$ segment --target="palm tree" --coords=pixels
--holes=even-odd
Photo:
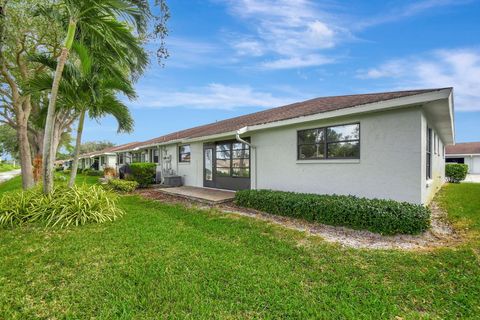
[[[148,1],[144,0],[61,0],[52,7],[39,10],[46,15],[52,15],[52,11],[65,22],[68,21],[66,36],[57,62],[52,84],[45,126],[45,135],[43,153],[43,187],[44,193],[50,193],[53,187],[53,175],[52,175],[54,156],[52,151],[53,129],[55,118],[55,110],[61,79],[69,54],[74,42],[86,36],[90,39],[89,44],[100,48],[104,55],[110,54],[109,60],[119,62],[129,67],[131,71],[140,74],[148,63],[148,57],[142,46],[141,39],[145,32],[148,19],[151,17]]]
[[[126,95],[130,99],[134,99],[136,95],[130,79],[126,77],[127,72],[123,70],[121,66],[115,64],[105,67],[105,63],[97,63],[88,52],[87,48],[79,43],[74,43],[73,48],[77,58],[73,63],[67,63],[59,87],[59,101],[61,106],[75,109],[79,115],[75,148],[69,183],[70,188],[74,185],[78,167],[81,139],[83,132],[84,122],[87,115],[97,119],[106,115],[112,115],[118,122],[118,132],[131,132],[133,128],[133,120],[127,106],[115,96],[119,93]],[[54,80],[50,74],[44,73],[38,75],[29,81],[30,91],[42,91],[50,89]],[[46,56],[38,55],[30,58],[33,60],[55,70],[57,63]]]

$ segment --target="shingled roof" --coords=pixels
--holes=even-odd
[[[131,142],[129,143],[128,143],[116,146],[110,147],[97,151],[95,151],[83,154],[79,157],[84,158],[85,158],[93,156],[102,155],[107,153],[111,153],[123,150],[129,150],[133,148],[137,145],[142,143],[140,142]]]
[[[458,143],[454,145],[450,145],[446,146],[446,153],[447,155],[456,154],[480,154],[480,142],[471,142],[467,143]]]
[[[433,89],[412,90],[377,93],[361,94],[338,96],[322,97],[295,103],[237,117],[224,120],[179,131],[165,135],[142,142],[137,142],[119,146],[113,150],[103,150],[95,155],[111,152],[126,151],[180,139],[195,138],[230,132],[235,131],[244,127],[264,124],[307,116],[332,111],[356,107],[362,105],[427,93],[439,91],[452,88],[437,88]]]
[[[378,93],[362,94],[338,96],[324,97],[317,98],[270,109],[237,117],[168,134],[146,141],[141,144],[145,146],[180,139],[195,138],[234,131],[247,126],[259,125],[269,123],[317,114],[331,111],[355,107],[367,104],[426,93],[438,91],[451,88],[437,88],[431,89],[401,91]]]

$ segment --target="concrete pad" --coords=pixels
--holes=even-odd
[[[468,174],[465,180],[463,181],[466,182],[480,183],[480,174]]]
[[[171,195],[178,196],[193,200],[211,204],[217,204],[226,202],[234,200],[235,193],[234,191],[224,190],[205,188],[186,186],[181,187],[177,187],[158,189],[157,188],[158,192],[162,192]]]

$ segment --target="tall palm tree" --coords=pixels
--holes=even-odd
[[[66,62],[73,44],[79,37],[86,36],[90,38],[89,44],[101,48],[104,54],[109,52],[110,60],[120,62],[136,73],[142,73],[149,60],[141,42],[141,35],[145,34],[147,23],[151,15],[149,10],[148,1],[142,0],[61,0],[52,7],[40,10],[43,14],[50,15],[54,12],[64,21],[67,26],[66,36],[57,63],[52,83],[45,127],[45,135],[43,153],[43,187],[44,193],[50,193],[53,187],[53,166],[54,156],[52,151],[53,129],[55,118],[55,110],[59,88]]]
[[[111,114],[118,122],[118,132],[130,132],[133,128],[133,120],[127,106],[115,96],[120,93],[131,99],[136,97],[131,81],[125,74],[129,74],[117,64],[111,64],[106,67],[104,63],[97,63],[89,53],[87,48],[79,43],[75,43],[73,47],[77,58],[73,63],[67,63],[59,87],[59,100],[61,106],[74,109],[78,112],[79,116],[74,154],[69,183],[70,188],[74,185],[78,167],[80,147],[85,119],[88,114],[92,118],[98,118]],[[29,81],[30,90],[35,91],[49,90],[54,80],[49,73],[39,74]],[[30,58],[33,60],[55,70],[57,63],[49,57],[38,55]]]

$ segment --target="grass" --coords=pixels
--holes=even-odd
[[[301,319],[392,319],[397,316],[406,319],[434,319],[475,318],[479,315],[480,268],[475,242],[469,242],[457,248],[415,252],[359,250],[350,249],[327,243],[317,238],[252,219],[164,204],[131,196],[123,196],[120,204],[127,214],[116,222],[54,231],[28,227],[0,232],[0,318],[11,319],[44,318],[80,319],[88,318],[119,319],[185,318],[194,319],[296,318]],[[480,184],[472,186],[468,197],[463,184],[446,186],[440,198],[444,206],[452,206],[452,220],[477,231],[480,217],[474,213],[480,205],[465,204],[480,193]],[[0,190],[9,187],[7,183],[0,185]],[[81,176],[88,184],[94,181]]]
[[[21,176],[17,176],[13,178],[0,184],[0,195],[5,192],[21,189],[22,183]],[[100,177],[93,176],[77,175],[76,179],[76,183],[79,184],[83,183],[90,184],[94,184],[98,182],[99,178]],[[68,181],[69,176],[67,174],[66,177]]]
[[[450,220],[454,223],[457,228],[458,228],[470,231],[467,234],[475,239],[480,240],[480,184],[476,183],[463,183],[459,184],[447,184],[441,191],[437,197],[442,207],[448,212]]]
[[[4,172],[11,171],[16,169],[20,169],[19,168],[18,166],[14,166],[11,164],[4,163],[0,163],[0,172]]]

